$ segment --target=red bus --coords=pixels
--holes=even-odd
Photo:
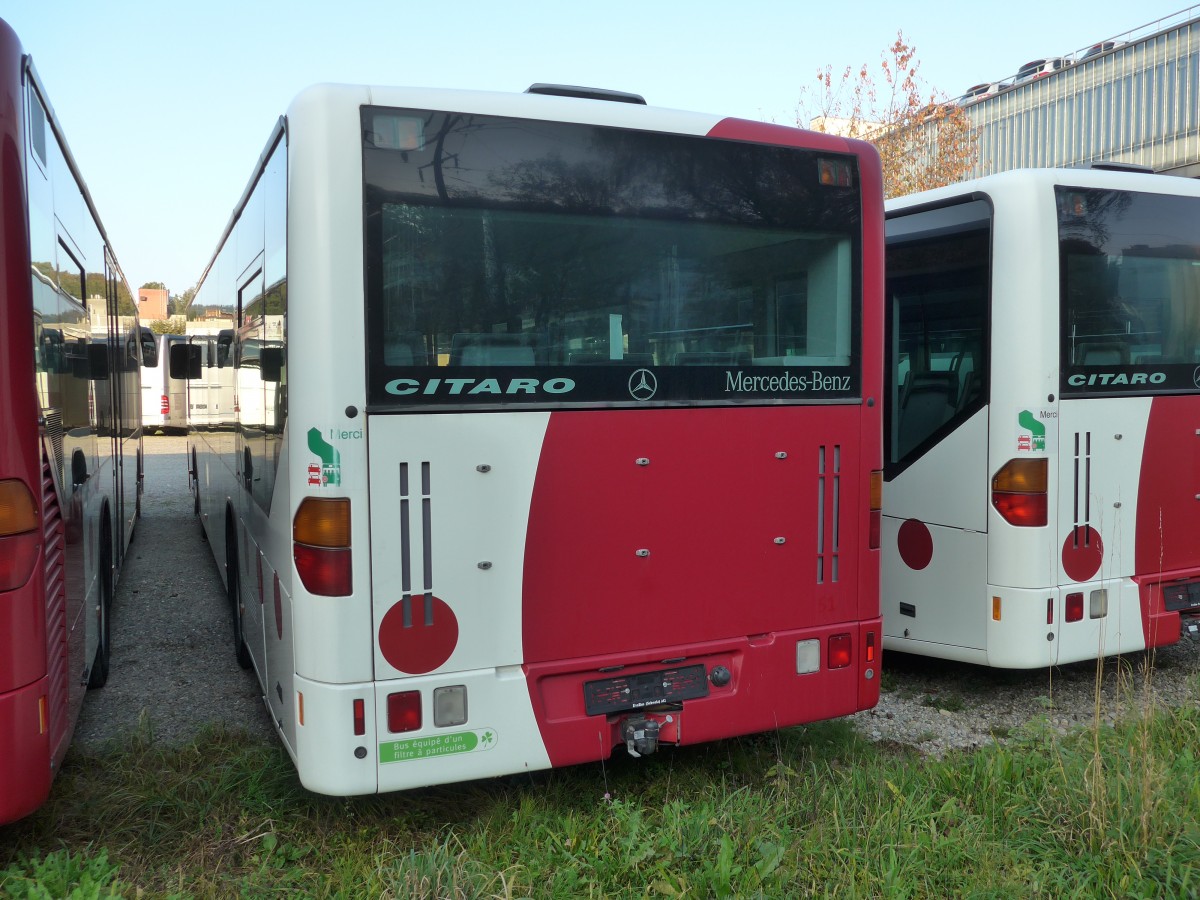
[[[44,801],[66,750],[87,688],[103,686],[109,674],[109,620],[114,588],[139,510],[142,471],[139,367],[155,350],[150,331],[139,328],[129,289],[41,84],[13,29],[0,19],[0,637],[0,824],[31,813]]]

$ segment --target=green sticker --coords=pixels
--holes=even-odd
[[[470,731],[459,732],[395,741],[383,742],[379,744],[379,757],[381,763],[389,763],[410,761],[491,749],[497,742],[497,735],[494,729],[484,728]]]

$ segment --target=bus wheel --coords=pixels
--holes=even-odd
[[[89,673],[88,685],[89,689],[98,689],[105,686],[109,675],[111,649],[110,626],[113,586],[111,559],[111,531],[106,521],[101,530],[100,570],[99,577],[100,594],[97,605],[98,633],[99,639],[95,657]]]
[[[231,520],[227,525],[226,533],[227,555],[227,589],[232,619],[235,654],[239,666],[244,669],[250,669],[252,662],[246,643],[242,620],[243,613],[235,529]]]

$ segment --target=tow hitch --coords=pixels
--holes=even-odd
[[[626,717],[620,721],[620,735],[629,754],[636,758],[652,754],[658,749],[660,742],[677,743],[679,738],[678,721],[675,715],[667,714],[648,714]]]

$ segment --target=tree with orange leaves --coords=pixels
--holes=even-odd
[[[978,131],[971,124],[964,109],[942,94],[927,87],[919,77],[915,48],[898,32],[896,40],[882,56],[878,78],[866,62],[855,71],[848,65],[838,78],[829,64],[816,73],[820,91],[815,97],[806,91],[800,106],[800,127],[867,140],[876,146],[882,159],[885,197],[896,197],[961,181],[968,175],[976,162]]]

